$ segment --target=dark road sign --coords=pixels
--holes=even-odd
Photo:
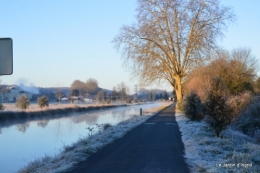
[[[0,75],[11,75],[13,72],[13,46],[12,39],[10,38],[0,38]]]

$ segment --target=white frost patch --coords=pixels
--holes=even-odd
[[[141,116],[135,115],[131,118],[116,125],[117,126],[112,126],[108,128],[102,132],[97,133],[92,136],[88,138],[82,138],[77,142],[69,146],[65,146],[62,152],[56,156],[52,157],[51,156],[47,156],[38,159],[30,163],[25,167],[18,171],[20,173],[56,173],[63,172],[73,167],[77,163],[84,160],[93,153],[98,151],[99,149],[112,142],[116,139],[123,137],[126,133],[135,127],[143,123],[154,115],[160,110],[166,107],[172,103],[166,103],[158,109],[151,110],[147,112]]]
[[[184,144],[185,150],[185,157],[187,162],[191,167],[191,172],[209,172],[213,173],[230,172],[253,172],[255,173],[260,171],[260,145],[255,143],[254,144],[254,140],[243,134],[230,128],[228,128],[222,132],[222,139],[215,136],[213,129],[210,128],[206,122],[202,121],[201,122],[191,121],[187,118],[181,113],[176,113],[176,120],[180,128],[182,135],[182,140]]]

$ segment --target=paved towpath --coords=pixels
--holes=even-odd
[[[184,160],[184,146],[181,140],[181,136],[177,122],[175,120],[175,104],[171,105],[144,123],[130,131],[123,137],[106,146],[97,152],[91,155],[88,159],[77,164],[74,169],[69,172],[73,173],[185,173],[189,172],[188,167]]]

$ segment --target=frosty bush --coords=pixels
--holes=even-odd
[[[38,98],[38,106],[41,108],[50,106],[49,105],[49,100],[47,96],[44,95]]]
[[[205,112],[207,117],[207,121],[211,126],[214,130],[217,137],[219,137],[221,131],[225,129],[226,126],[230,124],[232,116],[231,118],[230,113],[231,115],[232,111],[231,107],[227,104],[226,103],[226,97],[222,95],[221,91],[226,87],[224,85],[220,78],[213,78],[211,82],[212,84],[212,88],[207,97],[207,99],[205,105]]]
[[[189,95],[186,98],[185,104],[184,105],[184,109],[183,107],[186,116],[193,121],[196,120],[201,120],[203,117],[203,105],[199,96],[193,91],[191,91]]]
[[[253,137],[255,136],[255,132],[259,129],[260,129],[260,105],[259,100],[256,100],[256,101],[249,105],[247,109],[242,113],[240,115],[233,124],[233,127],[236,129],[241,131],[245,134],[247,134]]]
[[[111,127],[112,125],[108,123],[107,123],[103,125],[103,131]]]
[[[232,107],[233,111],[233,113],[232,113],[234,118],[235,118],[241,113],[245,111],[248,106],[252,103],[254,99],[250,92],[246,92],[239,94],[240,95],[230,96],[227,101],[228,105],[230,105]]]
[[[25,94],[21,96],[17,99],[16,104],[17,107],[23,109],[24,110],[28,108],[30,104],[30,101]]]

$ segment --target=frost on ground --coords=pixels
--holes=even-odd
[[[72,108],[82,108],[95,107],[110,106],[114,106],[131,105],[148,104],[152,102],[145,102],[133,103],[129,104],[122,102],[113,102],[109,104],[103,103],[93,103],[89,104],[83,103],[76,104],[72,103],[61,103],[63,104],[55,103],[49,103],[49,107],[39,108],[39,105],[36,103],[31,103],[27,109],[25,110],[21,110],[21,109],[17,107],[15,103],[3,103],[4,109],[2,112],[19,112],[23,111],[30,112],[35,112],[42,111],[59,109]]]
[[[95,106],[96,107],[102,106],[117,105],[126,105],[126,104],[118,102],[117,103],[105,104],[99,104],[95,103],[91,104],[83,104],[66,103],[62,104],[56,103],[49,103],[49,107],[39,108],[38,104],[36,103],[31,103],[27,109],[24,111],[29,112],[41,111],[48,110],[62,109],[67,108],[86,108]],[[22,110],[16,106],[15,103],[3,103],[4,108],[3,112],[9,112],[7,111],[18,112]],[[130,104],[133,105],[135,104]]]
[[[118,124],[115,126],[111,126],[107,128],[107,129],[103,131],[97,128],[97,133],[88,137],[82,138],[77,142],[69,146],[64,146],[63,151],[56,156],[52,157],[46,155],[45,157],[37,159],[18,171],[20,173],[56,173],[63,172],[66,170],[70,169],[77,163],[84,160],[93,153],[97,152],[101,148],[117,139],[122,137],[130,130],[146,121],[149,117],[150,118],[162,109],[171,104],[172,103],[165,103],[163,106],[157,109],[150,110],[146,112],[141,116],[135,115],[131,118]],[[92,128],[89,129],[92,133]]]
[[[212,173],[231,172],[237,173],[242,172],[251,172],[255,173],[260,172],[260,145],[253,139],[237,131],[235,131],[230,128],[228,128],[222,132],[222,139],[215,136],[213,129],[210,128],[206,122],[202,121],[201,122],[191,121],[187,118],[181,113],[176,113],[176,120],[179,124],[180,130],[182,133],[182,140],[184,144],[185,148],[185,157],[187,162],[191,167],[191,172],[208,172]]]

